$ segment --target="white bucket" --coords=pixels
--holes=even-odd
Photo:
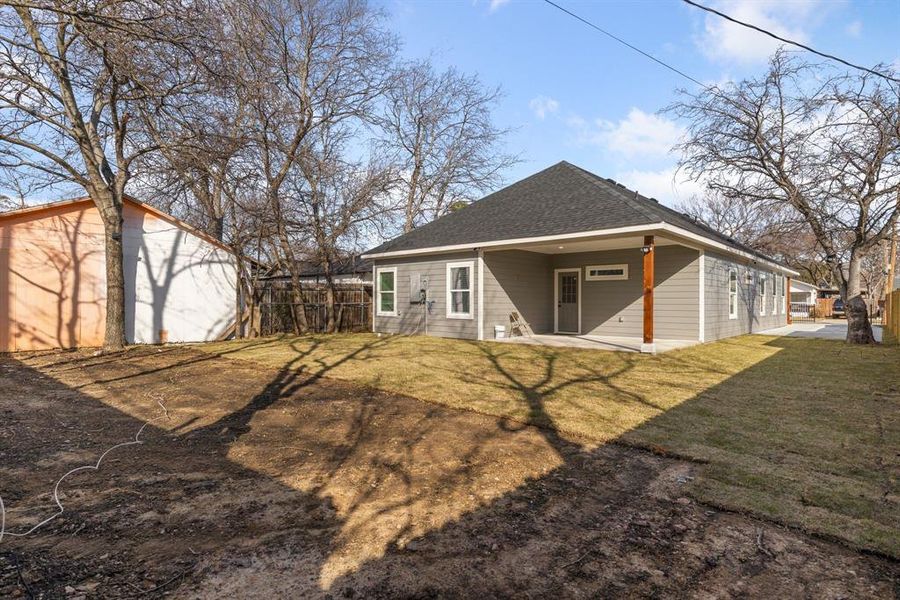
[[[495,335],[495,339],[502,339],[506,338],[506,327],[502,325],[496,325],[494,328]]]

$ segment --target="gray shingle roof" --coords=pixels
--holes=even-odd
[[[370,250],[364,254],[411,251],[434,247],[470,244],[474,247],[482,243],[522,238],[568,234],[630,226],[651,225],[664,222],[767,260],[771,259],[695,221],[683,214],[626,188],[610,179],[605,179],[567,162],[563,161],[489,195],[460,210],[446,215]]]

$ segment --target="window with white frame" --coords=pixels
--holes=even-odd
[[[447,263],[447,318],[472,318],[472,285],[473,261]]]
[[[757,273],[757,280],[758,296],[759,306],[759,315],[765,315],[766,297],[766,288],[767,278],[765,273]]]
[[[780,274],[777,278],[779,285],[779,292],[778,297],[780,308],[780,314],[785,314],[785,307],[786,303],[785,296],[786,281],[784,276]]]
[[[771,274],[771,281],[770,294],[772,298],[772,304],[771,315],[778,315],[777,290],[777,282],[778,276],[775,274]]]
[[[585,267],[585,281],[591,281],[620,280],[628,280],[628,264],[613,264],[611,265],[593,265]]]
[[[397,270],[395,267],[376,269],[377,302],[376,309],[377,316],[397,316],[396,279]]]
[[[738,278],[735,270],[729,270],[728,289],[729,319],[736,319],[738,315]]]

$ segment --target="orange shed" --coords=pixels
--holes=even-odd
[[[75,199],[0,214],[0,352],[102,345],[105,326],[105,261],[103,225],[99,214],[90,199]],[[233,322],[236,271],[233,253],[218,241],[171,216],[130,198],[124,204],[123,250],[124,256],[126,310],[126,338],[129,343],[151,343],[161,341],[201,341],[214,339]]]

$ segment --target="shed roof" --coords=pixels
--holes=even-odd
[[[819,288],[815,285],[798,279],[793,279],[795,280],[791,280],[791,289],[810,291],[818,291]]]
[[[226,244],[203,231],[157,208],[126,195],[123,200],[130,204],[154,215],[228,252],[233,252]],[[88,197],[79,197],[81,198],[68,199],[21,208],[0,213],[0,220],[32,215],[37,218],[49,211],[69,206],[74,207],[84,204],[92,203],[92,199]]]

